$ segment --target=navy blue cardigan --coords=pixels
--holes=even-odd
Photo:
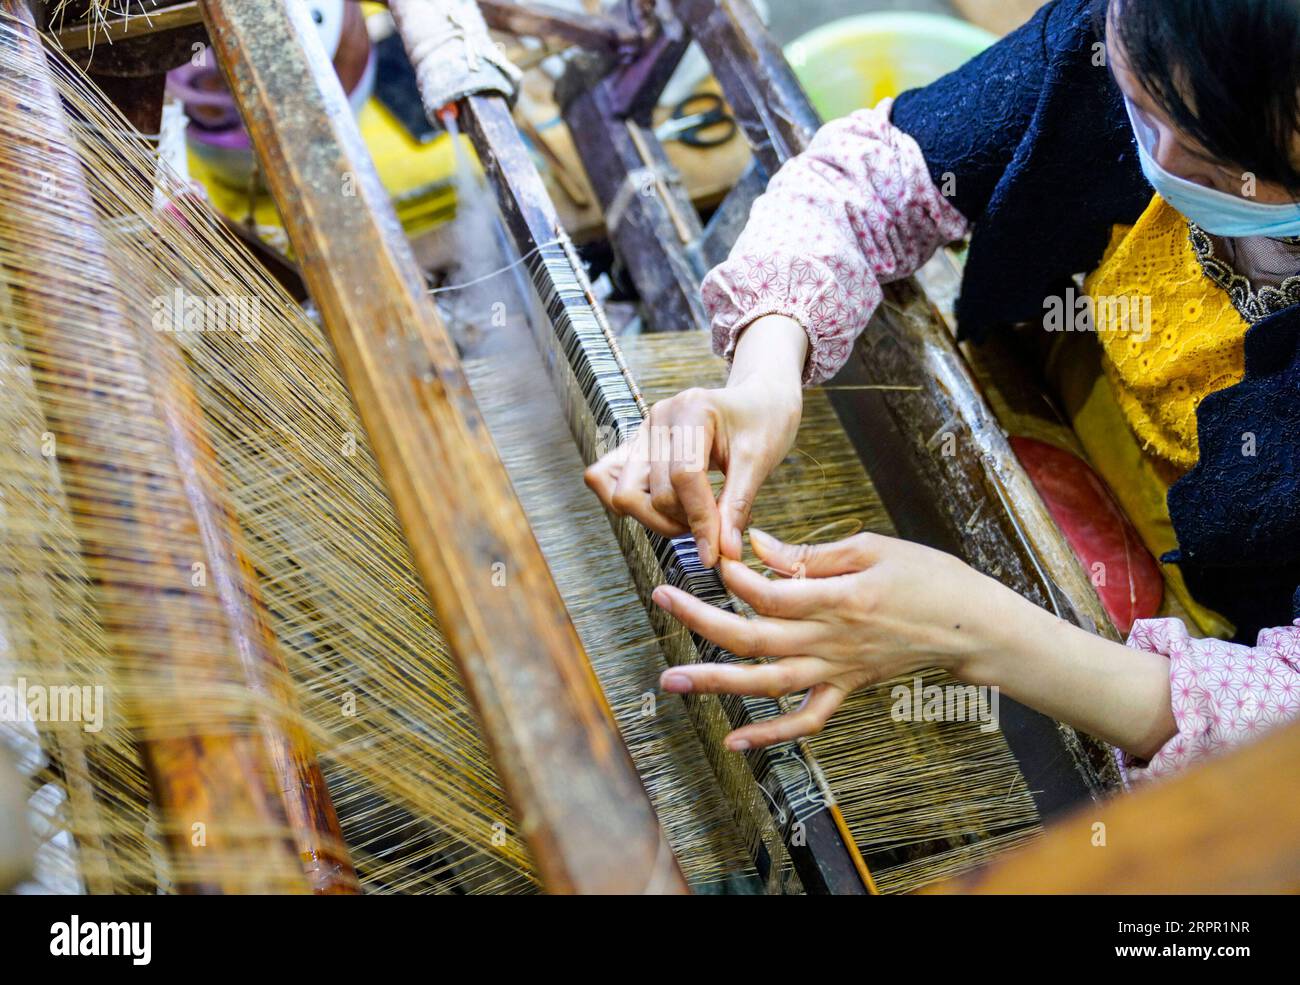
[[[976,341],[998,326],[1042,319],[1045,298],[1060,295],[1075,274],[1093,270],[1100,261],[1114,225],[1135,223],[1154,193],[1142,174],[1121,94],[1098,52],[1103,38],[1094,0],[1055,0],[1021,29],[934,85],[902,94],[893,108],[892,121],[918,141],[937,185],[955,181],[954,205],[974,223],[969,258],[957,313],[961,334]],[[1236,623],[1239,639],[1253,643],[1259,628],[1286,625],[1300,614],[1300,307],[1295,305],[1251,327],[1245,338],[1245,376],[1241,383],[1207,397],[1198,408],[1199,463],[1171,488],[1167,502],[1180,549],[1163,559],[1180,567],[1194,596]]]

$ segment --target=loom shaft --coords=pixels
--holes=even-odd
[[[204,0],[203,9],[214,46],[245,120],[346,379],[375,449],[416,561],[473,696],[501,773],[547,887],[552,892],[680,892],[686,889],[560,599],[472,399],[459,362],[356,128],[337,78],[303,16],[282,0]]]
[[[458,114],[491,176],[507,225],[521,254],[530,255],[559,238],[560,248],[543,249],[541,261],[530,265],[537,291],[550,308],[555,337],[540,340],[554,373],[570,359],[574,373],[590,391],[591,412],[572,422],[576,439],[590,462],[596,451],[590,435],[590,414],[603,425],[615,424],[619,435],[626,438],[643,417],[645,406],[630,406],[637,398],[626,372],[622,381],[612,378],[608,385],[619,390],[599,392],[599,373],[590,366],[596,359],[616,366],[620,357],[573,253],[552,204],[502,98],[485,94],[469,96],[458,103]],[[858,851],[836,819],[836,807],[797,811],[778,778],[777,759],[789,759],[803,782],[816,773],[801,758],[805,753],[794,743],[782,749],[753,755],[755,776],[771,779],[768,797],[776,805],[786,842],[783,846],[769,844],[767,852],[788,851],[807,890],[817,892],[863,893],[872,882]],[[638,558],[658,556],[661,567],[653,579],[697,583],[725,600],[717,573],[700,569],[686,558],[694,546],[667,543],[624,521],[615,523],[631,567],[644,582]],[[423,17],[441,15],[439,0],[392,0],[391,9],[409,54],[419,56]],[[732,728],[748,722],[759,703],[723,703],[733,713]],[[646,581],[640,586],[652,620],[670,632],[661,611],[647,601],[654,586]],[[577,325],[605,325],[587,344],[580,341]],[[556,383],[563,394],[571,384],[563,372]],[[798,835],[791,821],[799,819]],[[721,761],[714,768],[727,769]]]

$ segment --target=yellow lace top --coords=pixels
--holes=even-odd
[[[1191,243],[1187,219],[1157,196],[1133,228],[1117,227],[1101,265],[1084,283],[1092,302],[1093,319],[1103,352],[1102,364],[1120,409],[1144,451],[1158,457],[1180,474],[1195,465],[1198,458],[1196,408],[1205,396],[1239,382],[1244,372],[1244,336],[1249,326],[1226,292],[1206,275]]]
[[[1244,372],[1244,337],[1249,326],[1226,290],[1207,276],[1192,243],[1187,220],[1157,196],[1133,227],[1118,227],[1100,266],[1085,280],[1100,346],[1092,347],[1083,337],[1063,355],[1059,379],[1074,429],[1092,464],[1105,479],[1151,552],[1157,557],[1178,547],[1166,502],[1169,484],[1198,461],[1196,408],[1205,396],[1239,382]],[[1185,614],[1204,636],[1229,636],[1233,629],[1221,616],[1199,605],[1188,591],[1177,567],[1165,567],[1166,583]]]

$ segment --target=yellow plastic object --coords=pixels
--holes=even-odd
[[[960,20],[940,15],[916,13],[875,13],[848,17],[820,26],[787,46],[786,55],[819,114],[825,119],[835,119],[915,87],[926,85],[965,63],[997,40],[993,34]]]
[[[456,202],[455,182],[456,158],[450,138],[444,133],[423,146],[416,142],[386,108],[372,97],[357,116],[361,133],[374,159],[380,179],[392,197],[400,220],[409,236],[416,237],[455,216]],[[244,222],[249,212],[248,194],[217,182],[206,163],[191,151],[188,156],[192,177],[203,184],[216,207],[231,218]],[[264,193],[255,196],[254,217],[257,227],[274,229],[282,225],[275,207],[269,196]],[[473,160],[473,151],[467,148],[469,159]]]

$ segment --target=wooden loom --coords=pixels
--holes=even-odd
[[[541,880],[551,891],[681,891],[684,883],[608,710],[562,602],[490,442],[452,342],[422,283],[327,65],[282,3],[204,0],[168,29],[188,30],[200,13],[242,110],[349,392],[354,400],[425,589],[433,600]],[[705,269],[723,255],[766,177],[807,143],[818,123],[784,61],[746,3],[679,0],[666,21],[652,16],[653,3],[634,3],[628,23],[531,14],[520,30],[552,33],[593,47],[602,57],[573,67],[561,90],[567,120],[611,222],[610,237],[661,327],[703,327],[695,288]],[[899,533],[955,552],[1066,618],[1113,636],[1093,591],[1006,444],[945,329],[914,285],[896,288],[831,397]],[[499,79],[457,99],[458,116],[491,180],[506,226],[540,305],[531,323],[584,459],[595,456],[599,438],[625,439],[640,422],[645,405],[510,116]],[[716,729],[779,713],[778,701],[697,702],[694,715],[719,783],[729,794],[759,877],[816,892],[868,892],[873,879],[811,743],[799,743],[735,758],[716,749]],[[229,753],[215,739],[199,763],[176,761],[162,742],[144,747],[158,801],[182,820],[197,808],[166,791],[177,785],[204,803],[239,807],[231,831],[253,820],[293,836],[260,838],[249,850],[286,868],[294,841],[316,892],[356,888],[334,808],[305,737],[271,723],[268,753],[247,741]],[[675,185],[647,115],[691,37],[700,40],[755,152],[755,167],[706,227]],[[194,515],[199,554],[211,558],[229,633],[247,644],[216,646],[208,656],[219,663],[233,650],[259,656],[227,671],[258,687],[258,666],[283,667],[257,601],[257,577],[241,559],[240,535],[218,505],[191,489],[176,488],[176,512]],[[1107,755],[1070,731],[1007,701],[1002,726],[1039,816],[1049,818],[1114,783]],[[641,597],[665,579],[726,604],[717,576],[698,568],[690,541],[666,542],[623,520],[614,527]],[[414,61],[426,46],[425,27],[455,4],[394,0],[389,4]],[[180,427],[160,439],[182,475],[198,471],[221,483],[212,449]],[[678,632],[650,609],[669,661],[731,658]],[[140,370],[159,402],[186,402],[187,380],[164,357],[158,370]],[[45,397],[51,427],[74,443],[116,424],[97,409],[93,419],[58,421],[53,395]],[[26,344],[59,344],[59,316],[34,292],[21,300],[50,335]],[[249,886],[199,866],[191,888],[242,890]],[[124,593],[123,612],[139,587],[109,567],[91,577]],[[286,794],[283,816],[273,796],[248,797],[271,775]],[[71,345],[58,361],[94,377],[86,353]],[[520,27],[520,13],[488,3],[495,24]],[[498,564],[512,573],[505,592],[482,581]],[[177,639],[193,632],[193,616],[175,613]],[[956,455],[935,454],[944,434],[956,435]],[[128,621],[114,636],[153,641]],[[11,161],[15,175],[39,171],[30,158]],[[56,121],[61,112],[48,90],[43,111]],[[31,58],[40,55],[35,34],[25,28]],[[43,232],[33,227],[19,238],[35,243]],[[261,687],[282,686],[278,670]]]

